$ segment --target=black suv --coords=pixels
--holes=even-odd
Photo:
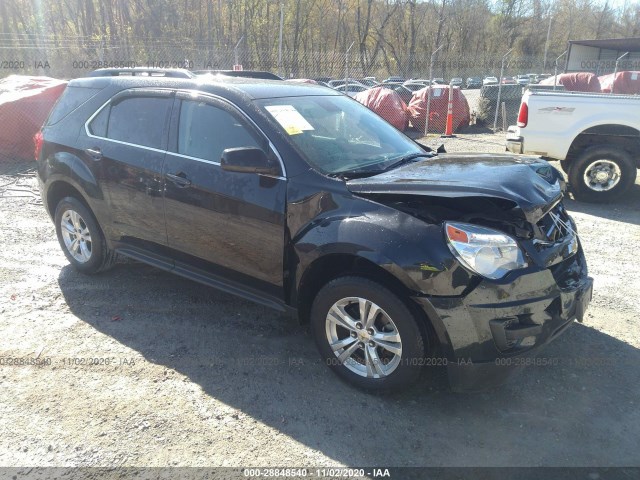
[[[446,365],[454,390],[477,389],[500,383],[526,362],[522,361],[582,316],[591,297],[592,284],[574,224],[563,207],[563,183],[558,172],[540,159],[488,154],[437,154],[409,139],[364,106],[326,87],[242,78],[193,78],[170,75],[99,76],[71,81],[36,140],[39,180],[44,205],[53,219],[61,247],[73,267],[89,275],[109,268],[119,253],[285,312],[293,312],[310,324],[323,360],[340,376],[366,389],[399,389],[416,379],[423,365]]]

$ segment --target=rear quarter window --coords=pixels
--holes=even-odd
[[[57,123],[97,94],[102,88],[94,88],[71,86],[67,86],[52,110],[46,123],[46,125],[53,125]]]
[[[131,144],[160,149],[165,149],[165,128],[172,105],[174,99],[152,96],[142,96],[124,99],[114,104],[105,106],[94,118],[89,125],[89,131],[93,135]]]

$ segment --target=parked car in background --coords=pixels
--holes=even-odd
[[[527,75],[517,75],[516,80],[517,84],[524,86],[528,85],[530,82],[530,77]]]
[[[335,90],[345,94],[349,96],[354,97],[358,93],[368,90],[370,87],[359,84],[346,83],[335,88]]]
[[[449,85],[462,87],[463,83],[463,79],[460,77],[455,77],[451,79],[450,83],[451,84]]]
[[[402,99],[407,105],[410,102],[413,95],[414,91],[404,85],[404,83],[396,82],[387,82],[380,85],[383,87],[388,88],[394,90]]]
[[[377,86],[381,83],[377,81],[375,77],[366,77],[360,80],[360,82],[364,85],[371,87]]]
[[[551,77],[553,75],[549,74],[537,74],[536,77],[535,83],[537,84],[546,79]]]
[[[444,133],[447,121],[450,89],[453,109],[452,128],[456,131],[469,125],[470,119],[470,111],[468,102],[460,87],[445,85],[433,85],[414,92],[411,100],[408,105],[408,110],[412,126],[419,131],[423,131],[426,127],[426,119],[427,101],[429,98],[429,131]]]
[[[513,78],[515,77],[504,77],[501,79],[501,83],[504,85],[513,85],[517,84],[517,81]]]
[[[467,89],[474,89],[481,88],[483,84],[483,82],[482,78],[478,77],[468,77],[466,80],[465,85]]]
[[[417,78],[413,79],[411,79],[406,81],[405,83],[414,83],[423,84],[424,86],[431,85],[432,83],[429,79]]]
[[[527,75],[529,79],[529,83],[530,85],[534,85],[538,83],[539,82],[538,78],[538,74],[532,73],[527,74]]]
[[[483,85],[496,85],[499,83],[497,77],[493,76],[488,76],[484,78],[482,82]]]
[[[330,81],[326,83],[332,88],[336,88],[347,83],[351,85],[363,85],[359,80],[351,78],[341,78],[343,79],[338,79],[330,80]]]
[[[381,82],[384,83],[395,83],[397,82],[402,83],[406,80],[402,77],[398,76],[391,76]]]
[[[432,82],[432,84],[437,84],[442,85],[446,84],[444,78],[440,77],[435,77]]]
[[[36,139],[38,180],[43,204],[52,219],[59,244],[71,266],[85,274],[95,274],[111,267],[120,254],[277,310],[309,323],[323,363],[350,384],[373,391],[397,391],[417,381],[428,358],[447,368],[453,390],[474,390],[496,386],[532,362],[537,351],[585,314],[593,286],[574,224],[564,207],[561,174],[541,159],[498,154],[437,154],[411,140],[366,107],[334,91],[312,85],[250,79],[218,79],[152,76],[102,77],[100,71],[93,77],[72,80]],[[88,302],[105,293],[97,289]],[[285,329],[272,335],[293,335]],[[72,275],[68,281],[85,281]]]
[[[427,87],[425,86],[428,86],[423,83],[419,82],[415,82],[411,81],[411,82],[408,81],[402,84],[402,85],[409,90],[413,91],[414,92],[421,89]]]

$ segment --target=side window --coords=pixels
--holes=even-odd
[[[172,105],[173,99],[162,97],[134,97],[125,99],[111,106],[108,121],[106,137],[112,139],[138,145],[160,149],[164,148],[164,140],[165,126]],[[100,115],[93,120],[99,120]]]
[[[184,100],[181,105],[178,134],[178,153],[189,156],[216,162],[220,162],[223,150],[228,148],[245,147],[252,147],[263,148],[258,138],[237,118],[226,110],[204,102]]]

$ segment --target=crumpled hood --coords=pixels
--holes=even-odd
[[[371,177],[354,179],[347,181],[348,190],[358,194],[404,194],[446,197],[493,197],[512,201],[522,210],[528,222],[535,223],[550,210],[562,196],[563,179],[557,170],[539,158],[499,154],[462,153],[464,154],[442,154],[433,158],[429,158]]]

